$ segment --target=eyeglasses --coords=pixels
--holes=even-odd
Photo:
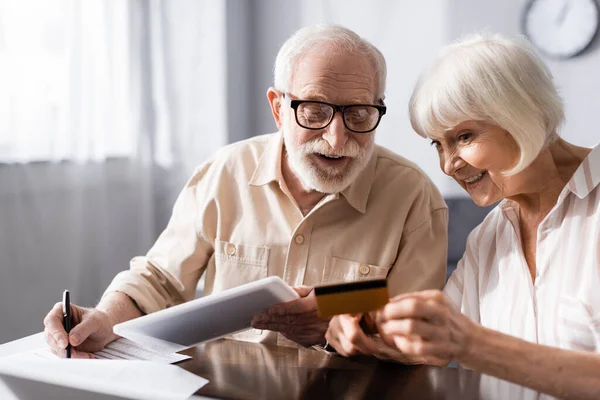
[[[283,93],[284,101],[294,110],[296,122],[303,128],[311,130],[318,130],[326,128],[332,121],[336,112],[341,112],[343,121],[346,128],[351,131],[357,133],[367,133],[376,129],[382,117],[386,112],[386,106],[365,104],[337,105],[319,101],[291,99],[288,93]]]

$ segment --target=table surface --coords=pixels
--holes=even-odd
[[[194,347],[180,352],[194,357],[177,365],[206,379],[210,382],[196,393],[197,398],[252,399],[371,399],[445,399],[497,399],[530,400],[553,399],[526,388],[463,368],[442,368],[426,366],[407,366],[391,362],[380,361],[371,357],[345,358],[311,349],[274,346],[222,339]],[[0,357],[42,346],[44,342],[43,334],[37,334],[0,346]]]
[[[210,383],[198,391],[197,395],[231,399],[321,399],[360,399],[371,398],[384,399],[389,398],[424,399],[541,399],[552,398],[514,384],[462,368],[442,368],[426,366],[407,366],[395,363],[380,361],[371,357],[344,358],[312,349],[281,347],[223,339],[195,347],[181,352],[194,358],[179,364],[182,368],[208,379]]]

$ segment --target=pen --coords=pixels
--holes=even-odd
[[[71,346],[69,342],[69,334],[71,327],[71,317],[70,298],[70,294],[68,290],[64,290],[63,295],[62,307],[63,315],[63,322],[64,328],[67,334],[66,358],[71,358]]]

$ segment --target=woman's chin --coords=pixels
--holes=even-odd
[[[463,187],[469,196],[476,205],[480,207],[484,207],[491,206],[503,198],[497,193],[491,193],[485,188],[480,187],[474,190],[471,188],[467,188],[463,186]]]
[[[484,207],[490,206],[500,201],[503,197],[491,180],[487,172],[485,173],[481,179],[474,183],[466,183],[463,181],[457,181],[468,194],[472,200],[477,206]]]
[[[485,195],[471,195],[470,197],[477,206],[482,207],[487,207],[492,205],[502,199]]]

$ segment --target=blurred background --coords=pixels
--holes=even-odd
[[[343,24],[377,45],[388,61],[387,113],[378,129],[377,142],[418,163],[439,187],[450,205],[450,265],[462,255],[466,235],[488,212],[475,207],[455,183],[439,171],[437,156],[428,143],[413,132],[408,121],[407,102],[420,71],[433,59],[440,48],[464,33],[482,29],[511,34],[522,33],[522,19],[529,0],[422,0],[418,1],[368,0],[0,0],[0,343],[41,331],[43,318],[65,289],[71,290],[74,303],[93,307],[115,274],[126,268],[131,257],[146,253],[167,222],[175,198],[192,171],[220,146],[256,135],[276,131],[264,93],[272,83],[272,66],[279,47],[297,28],[322,22]],[[577,57],[561,60],[546,58],[566,103],[567,121],[561,135],[577,144],[591,147],[600,141],[596,119],[600,109],[600,52],[597,39],[587,51]]]

